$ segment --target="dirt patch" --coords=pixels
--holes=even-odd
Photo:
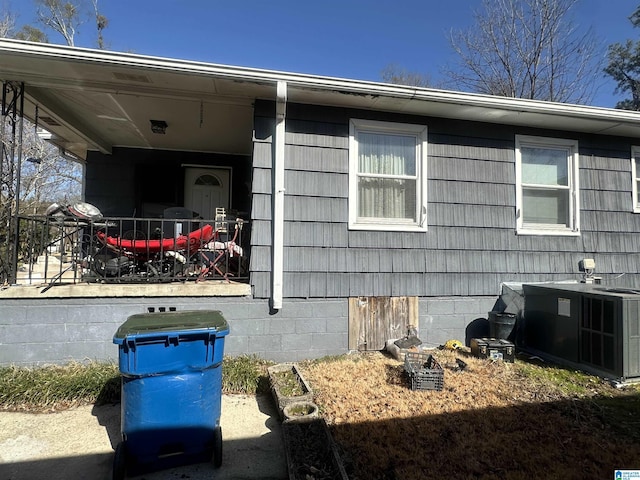
[[[55,413],[37,414],[17,412],[0,412],[0,479],[23,480],[42,479],[57,480],[80,479],[102,479],[111,478],[115,447],[121,439],[120,415],[121,404],[96,407],[90,404]],[[266,479],[279,480],[287,478],[287,466],[282,440],[281,424],[271,398],[267,396],[223,395],[221,421],[223,432],[223,466],[216,470],[211,462],[187,465],[133,477],[139,480],[211,479],[222,480],[251,479]]]
[[[352,480],[376,479],[505,478],[511,479],[540,478],[612,478],[615,469],[640,469],[640,439],[626,423],[636,419],[610,416],[602,400],[624,399],[629,393],[617,390],[596,377],[589,377],[578,393],[558,388],[556,384],[523,375],[521,365],[477,359],[462,352],[434,351],[434,355],[445,370],[443,391],[411,391],[402,363],[381,354],[357,355],[333,362],[302,364],[303,372],[313,389],[318,404],[331,429],[334,438],[344,451],[344,458]],[[638,404],[637,389],[629,398]],[[463,360],[466,366],[462,371],[456,359]]]

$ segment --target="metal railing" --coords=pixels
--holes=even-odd
[[[18,248],[19,258],[17,284],[71,284],[92,282],[113,283],[152,283],[218,280],[246,281],[248,277],[248,259],[245,241],[248,223],[240,219],[227,220],[135,218],[101,218],[99,222],[61,215],[19,217],[19,237]]]

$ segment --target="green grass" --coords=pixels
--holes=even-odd
[[[39,411],[56,410],[82,404],[94,404],[99,405],[119,402],[121,390],[118,366],[112,363],[96,362],[72,363],[62,366],[49,366],[29,368],[13,366],[0,368],[0,409],[9,410]],[[236,357],[225,357],[223,361],[223,371],[222,392],[227,393],[236,393],[249,394],[264,393],[268,391],[268,378],[266,369],[269,363],[254,356],[240,356]]]
[[[111,363],[90,362],[86,364],[72,363],[62,366],[50,366],[34,368],[16,367],[5,367],[0,369],[0,407],[7,409],[42,410],[57,409],[80,404],[92,403],[101,404],[119,399],[120,388],[118,367]]]
[[[624,437],[636,441],[640,440],[640,384],[626,384],[623,389],[616,389],[606,380],[586,373],[549,364],[540,365],[536,363],[516,362],[516,367],[519,374],[542,390],[549,392],[557,392],[565,398],[579,399],[581,402],[573,404],[575,408],[570,412],[573,417],[590,417],[597,418]],[[577,405],[582,405],[581,412]]]
[[[539,365],[534,363],[524,362],[516,362],[516,367],[521,376],[542,386],[546,386],[558,390],[562,395],[577,397],[590,396],[596,391],[602,390],[603,380],[595,376],[579,371],[564,368],[549,364]]]
[[[305,392],[297,375],[295,375],[292,369],[291,369],[280,372],[276,372],[272,374],[274,384],[281,394],[286,397],[290,397],[303,395]]]

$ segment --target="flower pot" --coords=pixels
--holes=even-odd
[[[284,421],[306,421],[314,418],[318,418],[319,414],[318,407],[315,403],[307,401],[299,401],[295,402],[292,402],[286,405],[283,410]]]
[[[291,403],[304,401],[309,402],[313,402],[313,392],[311,388],[295,363],[282,363],[268,367],[268,371],[271,389],[275,402],[280,414],[281,418],[284,419],[284,408]]]
[[[290,421],[282,423],[283,436],[289,476],[289,480],[326,479],[345,480],[349,479],[342,459],[339,454],[337,446],[324,419],[319,417],[302,422]]]

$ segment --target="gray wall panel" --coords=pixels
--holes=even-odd
[[[285,196],[285,206],[284,211],[285,221],[304,221],[335,222],[348,222],[347,198],[332,198],[292,196]]]
[[[441,180],[430,180],[428,187],[428,202],[434,202],[448,205],[451,204],[473,204],[505,206],[515,206],[515,190],[512,185],[506,184],[479,183],[473,182],[461,182]]]
[[[301,195],[315,197],[348,197],[348,176],[344,174],[313,172],[299,171],[287,171],[285,174],[285,187],[287,195]]]
[[[252,189],[252,193],[257,194],[270,195],[272,190],[272,176],[273,174],[271,169],[254,168],[253,173]]]
[[[612,212],[631,212],[632,208],[632,203],[630,191],[626,189],[620,192],[614,191],[606,191],[586,190],[580,190],[580,199],[581,207],[584,211],[597,210]]]
[[[459,226],[492,228],[515,229],[515,206],[474,205],[464,204],[452,204],[448,205],[438,204],[430,204],[428,207],[428,222],[429,226]]]
[[[253,148],[253,168],[259,168],[268,169],[272,168],[272,156],[273,147],[271,143],[261,142],[255,142]]]
[[[348,232],[347,225],[343,223],[309,222],[297,222],[285,221],[284,240],[285,246],[311,246],[328,248],[337,247],[346,248],[348,241]]]
[[[50,364],[64,364],[71,361],[84,362],[91,360],[102,361],[118,361],[118,346],[113,344],[112,337],[119,326],[132,314],[147,313],[149,298],[102,298],[90,305],[70,299],[14,300],[0,299],[3,314],[0,323],[3,344],[0,350],[0,366],[12,365],[31,366]],[[347,349],[348,313],[347,300],[287,300],[279,312],[271,312],[267,301],[244,298],[222,297],[217,298],[203,297],[154,299],[153,305],[173,305],[178,311],[219,309],[231,328],[224,340],[224,354],[232,356],[254,354],[261,358],[276,361],[295,361],[345,353]],[[87,329],[86,322],[74,324],[66,318],[79,318],[92,319]],[[17,318],[26,316],[25,322],[17,322]],[[16,317],[5,315],[9,312],[16,313]]]
[[[594,257],[598,268],[611,277],[626,273],[616,281],[632,284],[637,281],[638,259],[634,254],[639,251],[640,215],[631,213],[630,144],[629,140],[504,126],[317,107],[291,104],[287,111],[285,225],[285,278],[298,283],[289,287],[288,294],[303,297],[379,295],[457,296],[496,295],[501,281],[537,281],[581,278],[576,265],[581,258]],[[366,118],[428,125],[429,136],[427,173],[428,177],[427,232],[348,231],[348,118]],[[515,138],[518,134],[578,139],[580,151],[580,178],[581,236],[517,235],[515,231]],[[254,218],[262,222],[255,231],[264,232],[254,245],[267,245],[270,240],[265,238],[271,213],[269,200],[271,144],[260,143],[255,146],[257,177],[254,181]],[[262,141],[270,139],[268,119],[259,119],[256,136]],[[270,108],[259,108],[260,115],[266,115]],[[262,293],[268,288],[256,285]]]
[[[255,246],[271,246],[271,222],[263,220],[255,220],[251,222],[251,244]]]
[[[252,210],[252,220],[271,220],[272,204],[272,200],[270,195],[262,194],[254,194],[252,197],[253,201]]]
[[[430,156],[428,164],[428,178],[434,180],[447,180],[486,183],[499,183],[515,185],[515,170],[514,163],[481,160],[461,158],[446,158],[434,156]]]
[[[332,173],[341,173],[348,174],[349,161],[347,149],[341,149],[295,145],[287,145],[285,153],[285,168],[289,170],[297,170],[321,172]]]
[[[586,190],[595,190],[621,192],[631,192],[632,184],[631,179],[631,175],[629,171],[618,171],[592,170],[582,169],[580,172],[580,188]]]
[[[252,248],[250,262],[250,268],[253,273],[258,271],[265,272],[270,272],[271,268],[271,246],[253,246]]]
[[[485,141],[483,145],[467,145],[453,142],[460,142],[460,139],[441,135],[430,135],[429,152],[429,156],[433,158],[439,158],[439,157],[457,160],[489,161],[500,162],[505,162],[509,164],[513,164],[515,160],[515,154],[513,148],[513,140],[502,141],[497,141],[492,145]]]

